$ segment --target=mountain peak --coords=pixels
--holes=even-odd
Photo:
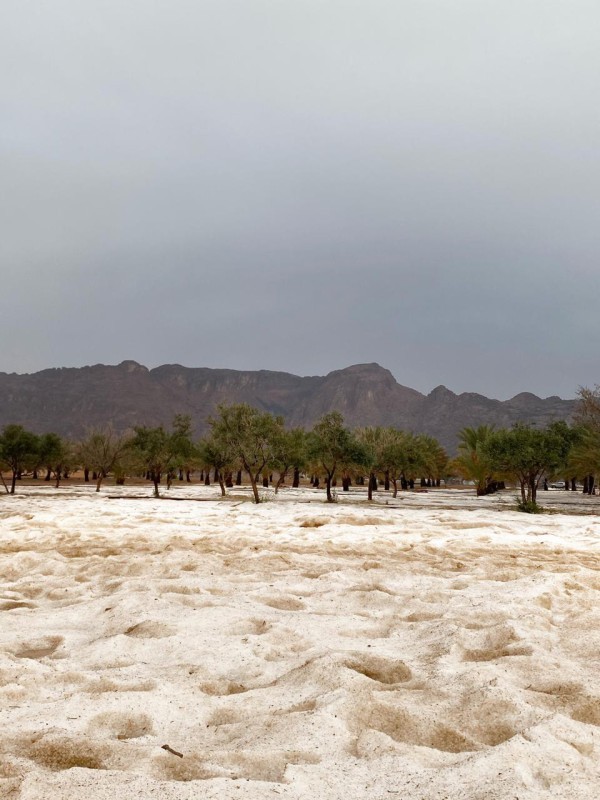
[[[441,400],[453,398],[458,396],[453,392],[443,385],[438,385],[429,393],[428,398],[435,400]]]
[[[124,370],[130,373],[137,372],[148,372],[148,368],[144,366],[133,360],[125,360],[120,363],[117,366],[118,369]]]

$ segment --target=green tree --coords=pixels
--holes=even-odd
[[[37,435],[24,429],[22,425],[10,424],[4,427],[0,436],[0,468],[6,468],[10,470],[12,476],[10,490],[10,494],[14,494],[17,477],[26,470],[34,468],[39,458],[39,439]]]
[[[275,442],[272,466],[278,473],[278,479],[275,486],[275,493],[278,493],[279,489],[284,483],[292,467],[294,472],[294,484],[296,488],[299,484],[299,472],[306,467],[307,459],[307,434],[303,429],[295,428],[288,430],[282,430]]]
[[[394,487],[394,498],[397,494],[397,480],[399,477],[403,491],[414,486],[414,482],[417,476],[422,470],[422,459],[420,443],[418,437],[412,433],[404,432],[398,432],[396,439],[390,443],[391,452],[388,457],[392,466],[392,480]]]
[[[326,484],[327,502],[334,502],[331,490],[332,482],[338,469],[346,469],[351,465],[364,464],[367,459],[367,454],[356,438],[344,425],[343,416],[337,410],[324,415],[314,427],[308,436],[308,460],[325,476]]]
[[[574,444],[572,459],[572,465],[577,476],[583,480],[583,492],[592,494],[600,471],[599,467],[600,461],[600,386],[596,385],[594,389],[580,387],[578,394],[579,401],[576,408],[575,421],[577,428],[580,432],[579,439]]]
[[[445,473],[448,463],[448,457],[445,450],[435,438],[426,434],[419,434],[415,439],[417,451],[417,459],[421,468],[419,472],[431,483],[439,485],[442,477]]]
[[[225,477],[225,473],[232,471],[237,467],[237,462],[236,454],[228,441],[224,440],[212,432],[200,440],[196,449],[198,463],[201,464],[202,468],[207,470],[214,469],[218,481],[220,486],[222,496],[226,496]]]
[[[283,418],[261,411],[246,404],[218,405],[218,417],[208,420],[214,438],[227,453],[231,453],[235,459],[248,474],[251,484],[254,502],[259,504],[258,482],[263,471],[267,468],[271,468],[275,461],[277,445],[283,431]]]
[[[77,458],[82,466],[92,470],[96,475],[96,492],[100,491],[102,481],[111,473],[125,466],[128,456],[131,456],[131,437],[117,434],[110,426],[106,428],[90,431],[84,440],[76,445]]]
[[[536,429],[522,423],[515,425],[512,429],[495,431],[486,438],[483,447],[485,457],[489,459],[493,469],[500,474],[505,475],[519,483],[522,503],[536,503],[539,484],[543,476],[552,476],[567,462],[571,441],[568,427],[563,421],[550,424],[546,429]]]
[[[403,480],[403,485],[407,485],[406,479],[404,475],[406,467],[407,453],[407,449],[413,436],[393,427],[390,427],[386,429],[385,439],[382,445],[380,460],[384,476],[388,476],[392,486],[393,498],[397,497],[398,487],[398,480]]]
[[[377,486],[377,478],[383,476],[390,476],[394,469],[392,455],[394,442],[397,441],[394,429],[377,426],[356,429],[354,433],[362,447],[362,463],[368,472],[368,501],[373,500],[373,491]]]
[[[173,420],[172,427],[173,445],[177,452],[176,459],[170,470],[177,469],[181,473],[186,472],[189,479],[189,473],[195,465],[197,461],[198,454],[196,445],[193,440],[193,428],[190,415],[176,414]]]
[[[485,453],[484,446],[487,439],[493,432],[493,426],[481,425],[476,428],[466,427],[460,431],[459,436],[458,456],[454,459],[453,466],[463,478],[474,481],[476,486],[476,494],[480,496],[492,493],[495,489],[496,485],[495,477],[491,462]]]
[[[61,478],[72,468],[77,459],[73,446],[68,442],[61,438],[58,434],[50,432],[43,434],[38,437],[38,454],[37,467],[42,466],[47,470],[46,479],[49,480],[52,475],[54,475],[56,488],[59,487]]]
[[[167,431],[162,425],[154,428],[142,427],[134,427],[134,434],[130,445],[136,461],[140,469],[150,476],[154,486],[154,497],[160,497],[159,488],[163,475],[167,476],[168,486],[173,472],[181,463],[188,453],[188,440],[191,433],[188,424],[188,418],[177,415],[174,420],[172,431]]]
[[[582,480],[584,487],[584,491],[591,494],[600,474],[600,430],[590,426],[582,426],[574,429],[574,437],[573,446],[569,455],[566,470],[568,474]]]

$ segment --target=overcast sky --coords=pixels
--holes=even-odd
[[[399,382],[427,392],[442,382],[454,391],[476,391],[503,399],[523,390],[572,397],[579,386],[600,382],[600,4],[590,0],[2,0],[0,16],[0,371],[30,372],[49,367],[136,360],[151,367],[164,363],[320,374],[355,363],[376,361],[390,369]]]

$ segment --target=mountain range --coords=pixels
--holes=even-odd
[[[576,402],[554,396],[543,399],[525,391],[504,402],[473,393],[457,394],[440,385],[427,395],[398,383],[390,371],[375,363],[354,365],[322,376],[300,377],[286,372],[196,368],[167,364],[150,370],[134,361],[125,361],[116,366],[98,365],[76,368],[49,369],[30,374],[0,373],[0,426],[16,422],[36,432],[54,431],[66,437],[82,437],[87,430],[111,423],[115,430],[122,431],[141,425],[169,424],[176,413],[190,414],[198,436],[206,430],[208,418],[220,403],[245,402],[264,410],[283,415],[289,425],[310,428],[326,411],[339,410],[350,427],[362,425],[389,425],[434,436],[453,454],[456,450],[458,430],[486,423],[505,428],[518,421],[541,425],[557,419],[570,419]]]

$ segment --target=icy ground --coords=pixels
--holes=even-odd
[[[371,507],[355,495],[330,506],[314,491],[283,492],[278,500],[254,507],[243,491],[222,502],[215,487],[170,490],[182,502],[150,499],[148,489],[22,489],[20,495],[0,499],[0,797],[12,800],[109,800],[218,798],[431,799],[564,798],[597,800],[600,794],[600,544],[599,499],[545,492],[544,500],[588,514],[528,516],[510,510],[511,496],[476,499],[471,491],[440,491],[391,499],[382,494]]]

